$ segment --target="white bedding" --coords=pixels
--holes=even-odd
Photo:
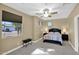
[[[44,36],[44,39],[52,40],[61,42],[62,44],[62,38],[60,33],[58,32],[50,32]]]

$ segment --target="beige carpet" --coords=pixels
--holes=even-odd
[[[67,41],[64,41],[63,46],[62,46],[55,44],[47,43],[43,43],[41,39],[39,42],[35,43],[31,44],[33,45],[28,45],[27,47],[23,47],[15,51],[8,54],[9,55],[75,55],[79,54],[79,53],[76,53],[72,48]]]

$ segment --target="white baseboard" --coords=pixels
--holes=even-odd
[[[20,45],[22,46],[19,46],[11,50],[5,52],[0,55],[6,55],[22,47],[24,45]]]
[[[75,51],[76,53],[77,51],[75,49],[75,48],[70,41],[68,41],[71,46]]]
[[[42,38],[39,39],[31,42],[36,43],[42,39]]]

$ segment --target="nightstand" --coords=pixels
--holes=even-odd
[[[68,41],[69,37],[68,39],[68,34],[62,34],[62,37],[63,41]]]

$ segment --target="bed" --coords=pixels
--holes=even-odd
[[[50,43],[52,43],[62,45],[63,41],[62,40],[61,34],[61,30],[57,28],[53,28],[48,30],[50,31],[45,35],[43,37],[44,41],[43,39],[44,44],[45,42]]]

